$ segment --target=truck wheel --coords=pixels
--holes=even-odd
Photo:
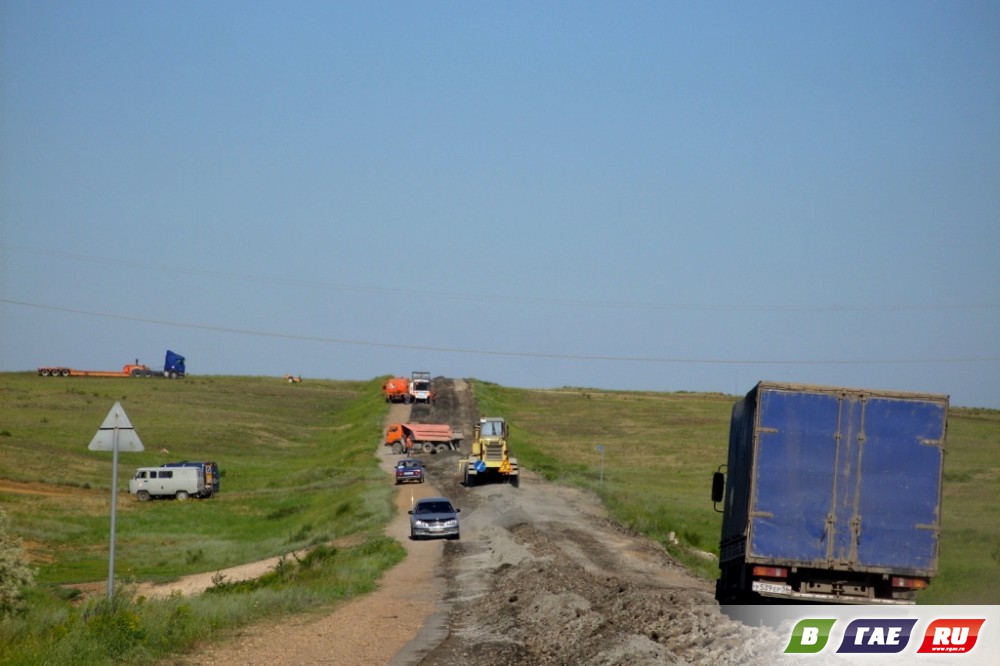
[[[182,491],[177,491],[176,495],[176,499],[179,500],[187,500],[189,496],[189,495],[186,491],[180,490]]]
[[[403,448],[401,444],[402,443],[396,442],[392,445],[392,452],[395,454],[402,454],[403,452]]]
[[[64,369],[61,371],[61,375],[64,377],[69,377],[71,373],[70,374],[70,370],[66,369]]]
[[[435,446],[429,442],[425,442],[422,447],[422,452],[429,454],[433,454],[435,451]]]
[[[510,482],[512,486],[516,488],[519,487],[519,474],[515,475],[510,476]]]
[[[137,497],[139,501],[150,501],[151,497],[148,491],[142,490],[137,492]]]
[[[435,452],[439,454],[444,453],[448,450],[448,446],[445,444],[437,444]]]

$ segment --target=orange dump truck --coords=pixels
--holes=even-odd
[[[392,451],[397,454],[422,452],[427,453],[442,453],[449,450],[458,451],[463,437],[461,430],[456,430],[445,424],[427,424],[405,423],[403,424],[392,424],[386,429],[384,445],[392,447]]]
[[[382,389],[385,397],[385,401],[391,403],[409,403],[409,380],[404,377],[394,377],[383,384]]]

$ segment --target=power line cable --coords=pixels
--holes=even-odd
[[[857,311],[885,312],[890,311],[951,311],[1000,309],[1000,303],[977,303],[887,304],[865,305],[859,304],[797,305],[666,303],[631,301],[619,301],[510,296],[495,294],[488,295],[467,293],[336,283],[172,266],[125,259],[102,257],[50,250],[42,250],[24,246],[0,243],[0,249],[8,249],[38,255],[161,272],[316,289],[395,294],[480,302],[502,302],[554,306],[709,311],[810,312],[832,311],[836,312]]]
[[[196,324],[98,312],[18,301],[0,298],[0,303],[24,307],[117,320],[182,328],[253,336],[334,344],[474,355],[569,360],[670,364],[715,365],[820,365],[835,366],[883,364],[887,365],[979,363],[1000,361],[1000,357],[967,357],[945,358],[844,360],[788,359],[781,360],[650,357],[546,353],[542,352],[508,351],[395,343],[273,332],[205,324]]]

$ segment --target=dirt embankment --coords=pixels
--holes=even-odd
[[[458,452],[422,456],[429,470],[429,483],[401,487],[398,497],[399,515],[387,531],[407,547],[408,558],[385,576],[377,592],[318,618],[293,618],[277,626],[263,625],[247,628],[225,645],[210,646],[171,664],[307,664],[459,666],[542,665],[763,664],[782,663],[777,636],[766,628],[749,628],[722,615],[712,596],[712,583],[693,577],[658,545],[612,524],[594,495],[546,483],[525,468],[519,489],[503,483],[466,488],[457,482]],[[462,428],[468,439],[478,416],[471,390],[464,381],[436,378],[436,405],[394,406],[390,419],[448,423]],[[443,494],[462,509],[460,541],[409,541],[407,511],[412,497]],[[384,469],[390,469],[395,456],[380,447]]]

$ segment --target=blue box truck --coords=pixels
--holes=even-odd
[[[937,571],[940,524],[941,489],[949,397],[942,395],[761,382],[733,407],[727,464],[713,476],[712,499],[723,516],[716,597],[720,604],[779,602],[897,604],[913,604],[918,590],[926,587]]]

